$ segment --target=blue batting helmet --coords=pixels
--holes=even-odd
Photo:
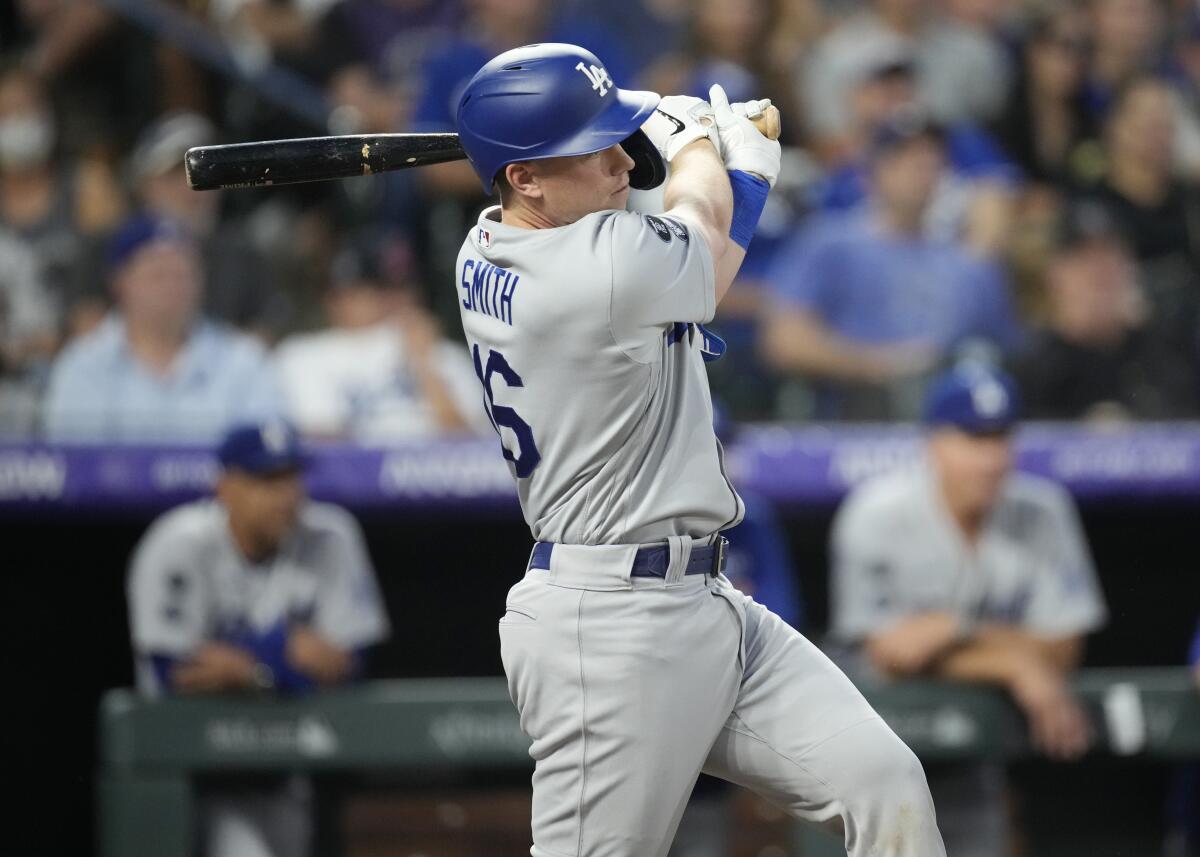
[[[646,189],[658,186],[665,179],[665,167],[657,150],[639,128],[652,114],[660,99],[656,93],[617,89],[600,60],[591,52],[571,44],[549,43],[520,47],[501,54],[482,67],[468,83],[458,103],[457,122],[460,140],[486,191],[490,193],[498,171],[511,162],[588,154],[620,143],[636,164],[629,176],[632,188]]]

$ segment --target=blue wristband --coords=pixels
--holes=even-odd
[[[730,230],[730,237],[745,250],[750,244],[765,205],[770,186],[765,180],[739,170],[735,170],[728,173],[733,195],[733,212]]]

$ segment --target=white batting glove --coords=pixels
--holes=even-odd
[[[741,116],[733,110],[721,85],[713,85],[709,93],[719,141],[719,147],[726,169],[730,171],[739,170],[757,175],[765,180],[773,187],[778,179],[781,166],[781,148],[778,140],[771,140],[762,134],[746,116]],[[746,102],[755,108],[760,116],[765,107],[759,102]]]
[[[761,99],[744,102],[735,102],[730,105],[731,110],[735,115],[747,118],[752,120],[760,118],[767,107],[772,106],[771,99]]]
[[[670,162],[679,151],[692,142],[707,137],[717,146],[713,111],[709,104],[701,99],[682,95],[664,96],[652,116],[643,125],[641,129],[658,149],[665,161]]]

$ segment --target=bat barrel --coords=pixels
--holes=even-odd
[[[187,151],[185,161],[189,185],[195,190],[289,184],[358,176],[462,159],[466,157],[456,133],[433,134],[391,134],[304,138],[198,147]]]

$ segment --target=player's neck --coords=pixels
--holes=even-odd
[[[542,211],[520,203],[507,207],[501,207],[501,223],[511,226],[528,229],[542,229],[555,228],[563,224],[558,223],[553,220]]]

